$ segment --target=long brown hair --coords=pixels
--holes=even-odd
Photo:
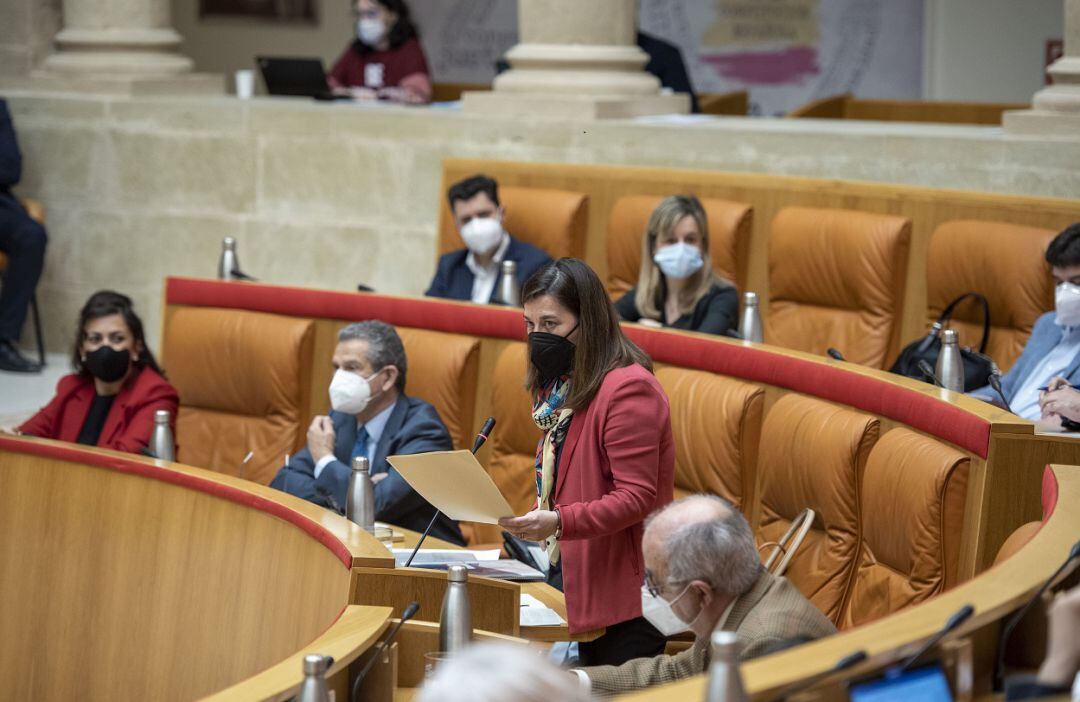
[[[131,333],[136,346],[140,349],[138,358],[133,364],[138,367],[148,367],[164,377],[164,372],[156,361],[146,342],[142,321],[134,311],[132,299],[115,291],[103,290],[95,293],[87,300],[80,312],[78,326],[72,352],[72,362],[77,373],[88,377],[90,373],[85,367],[82,360],[82,344],[86,337],[85,328],[90,321],[104,317],[115,315],[121,316]]]
[[[667,236],[687,216],[693,218],[701,235],[703,267],[689,277],[679,294],[679,315],[691,314],[699,300],[715,285],[722,287],[733,287],[732,283],[713,272],[706,213],[699,200],[691,195],[675,195],[664,199],[655,209],[650,217],[642,241],[641,265],[635,298],[635,305],[642,316],[663,321],[662,309],[665,302],[661,295],[663,275],[653,258],[658,241]]]
[[[637,363],[652,372],[652,363],[648,355],[625,336],[620,328],[617,314],[598,276],[587,264],[576,258],[563,258],[534,273],[523,286],[522,304],[548,294],[578,318],[578,332],[570,393],[563,407],[577,411],[586,408],[597,393],[607,373],[615,369]],[[526,388],[533,396],[540,388],[540,380],[538,372],[531,362],[527,362]]]

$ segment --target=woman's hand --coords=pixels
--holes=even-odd
[[[1043,418],[1058,416],[1080,423],[1080,392],[1069,387],[1048,391],[1041,396],[1040,403]]]
[[[642,326],[650,328],[654,328],[659,329],[663,328],[663,324],[656,320],[649,318],[642,317],[638,322]]]
[[[534,510],[520,517],[503,518],[499,520],[499,525],[518,537],[527,540],[539,542],[554,534],[557,528],[559,519],[555,511],[545,510]]]

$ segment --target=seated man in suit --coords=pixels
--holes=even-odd
[[[387,456],[453,449],[452,440],[437,412],[429,403],[405,395],[407,361],[403,345],[394,328],[385,323],[373,320],[350,324],[340,331],[333,357],[334,376],[329,389],[332,410],[329,416],[315,417],[308,431],[308,445],[278,472],[270,486],[340,512],[344,510],[353,457],[368,457],[374,486],[376,519],[422,533],[436,511],[387,462]],[[464,539],[456,522],[441,514],[430,532],[432,536],[463,545]]]
[[[1043,314],[1035,323],[1030,337],[1020,357],[1009,371],[1001,379],[1002,389],[1011,411],[1019,416],[1033,421],[1041,418],[1040,398],[1052,379],[1059,376],[1069,383],[1080,386],[1080,222],[1066,228],[1052,240],[1045,254],[1056,285],[1055,300],[1055,311]],[[972,396],[1000,405],[1002,401],[988,385],[972,392]]]
[[[709,495],[695,495],[676,501],[655,513],[647,520],[642,543],[645,566],[645,583],[642,588],[642,614],[666,637],[689,629],[696,637],[692,647],[678,654],[635,659],[621,665],[579,668],[573,671],[589,682],[592,692],[606,695],[623,693],[700,674],[707,670],[710,638],[714,630],[735,631],[740,645],[740,660],[747,660],[773,651],[779,644],[799,638],[816,639],[835,633],[835,626],[786,579],[772,576],[762,566],[751,530],[744,516],[723,499]]]
[[[513,238],[503,227],[504,209],[499,202],[497,181],[482,175],[477,175],[455,184],[448,190],[448,199],[456,226],[467,248],[447,253],[440,258],[435,276],[427,292],[427,296],[471,301],[480,304],[496,302],[494,298],[503,260],[515,261],[517,265],[516,275],[519,289],[533,273],[552,262],[550,256],[539,248]]]

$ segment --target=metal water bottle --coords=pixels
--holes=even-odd
[[[954,392],[963,393],[965,388],[964,370],[959,345],[958,331],[947,329],[942,332],[942,343],[935,370],[938,377],[945,388]]]
[[[763,327],[759,307],[759,302],[757,294],[753,292],[746,292],[743,297],[744,306],[738,331],[739,336],[744,340],[759,343],[763,343]]]
[[[517,280],[517,266],[516,261],[506,260],[502,262],[500,275],[497,286],[495,300],[504,305],[516,307],[520,307],[520,292]]]
[[[333,662],[332,658],[319,655],[306,655],[303,660],[303,668],[304,678],[298,698],[298,702],[329,702],[329,693],[325,678],[326,673]]]
[[[236,279],[234,272],[240,270],[236,250],[236,240],[232,237],[224,237],[222,241],[222,250],[218,267],[218,279],[227,281]]]
[[[148,448],[155,458],[162,460],[175,461],[175,446],[170,425],[170,413],[166,410],[156,410],[154,417],[154,425],[151,440]]]
[[[468,571],[464,565],[451,565],[448,570],[448,585],[442,604],[439,636],[440,650],[445,653],[456,653],[464,649],[470,641],[472,633],[470,605],[468,593]]]
[[[711,649],[708,684],[705,702],[746,702],[747,698],[741,679],[738,656],[739,648],[735,632],[725,631],[713,631],[711,638]]]
[[[374,489],[370,475],[369,462],[365,456],[358,456],[353,459],[346,503],[346,518],[368,531],[374,531],[375,511]]]

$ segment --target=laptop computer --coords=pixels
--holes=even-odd
[[[259,56],[256,60],[270,95],[287,96],[301,96],[324,100],[334,99],[338,97],[332,94],[329,88],[321,58],[309,58],[267,57]]]

